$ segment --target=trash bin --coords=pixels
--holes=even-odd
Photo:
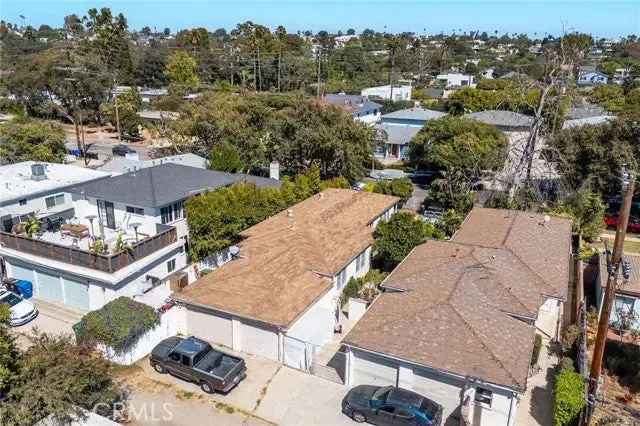
[[[17,280],[15,283],[15,287],[17,291],[23,298],[28,299],[32,297],[33,293],[33,287],[32,282],[24,280]]]

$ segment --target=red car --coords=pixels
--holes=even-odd
[[[628,224],[627,228],[627,232],[636,233],[640,233],[640,218],[636,217],[631,217]],[[618,222],[618,217],[611,215],[605,215],[604,221],[607,228],[612,229],[616,229]]]

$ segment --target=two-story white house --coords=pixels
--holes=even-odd
[[[446,74],[440,74],[436,76],[436,80],[442,84],[447,88],[474,87],[475,87],[474,80],[474,76],[460,73],[448,73]]]
[[[109,177],[110,173],[106,172],[100,172],[75,166],[55,163],[38,163],[31,161],[0,166],[0,231],[10,232],[15,224],[25,221],[32,216],[43,220],[47,218],[66,217],[73,208],[71,197],[66,191],[70,187],[82,183],[89,182]]]
[[[331,340],[339,317],[339,297],[350,278],[363,276],[369,270],[373,239],[372,234],[378,222],[391,216],[399,201],[398,197],[343,189],[327,189],[242,232],[239,252],[234,259],[196,281],[181,292],[174,293],[172,297],[185,306],[186,333],[238,350],[279,361],[291,367],[308,370],[316,349]]]
[[[0,232],[0,257],[6,277],[32,281],[35,297],[60,303],[82,310],[95,310],[116,297],[127,296],[158,305],[169,295],[168,279],[171,275],[188,268],[188,231],[183,205],[188,198],[206,191],[242,181],[248,181],[260,186],[276,186],[279,181],[238,174],[232,174],[168,163],[72,187],[65,189],[72,201],[72,216],[66,223],[53,227],[43,226],[39,233],[29,236],[22,233]]]

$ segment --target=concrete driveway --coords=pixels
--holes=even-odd
[[[73,334],[72,326],[80,320],[85,312],[70,308],[58,303],[46,301],[41,299],[32,298],[28,300],[35,304],[40,314],[32,321],[24,325],[12,329],[18,336],[18,343],[22,346],[28,345],[28,340],[27,336],[33,334],[34,329],[38,329],[38,331],[56,335],[59,334]]]
[[[182,394],[194,395],[199,399],[205,398],[230,409],[235,410],[235,414],[258,421],[264,421],[280,425],[306,425],[329,426],[352,425],[352,421],[341,413],[341,402],[348,389],[344,386],[300,371],[283,366],[279,363],[264,358],[243,353],[235,353],[245,359],[247,367],[247,378],[226,395],[217,393],[210,395],[204,394],[196,384],[187,382],[167,374],[159,374],[150,367],[147,357],[136,364],[140,373],[144,375],[146,380],[152,380]],[[197,422],[171,423],[166,424],[176,425],[211,424],[206,416]],[[186,410],[178,400],[175,410]],[[125,381],[131,383],[139,379],[125,377]],[[234,353],[227,348],[222,348],[225,352]]]

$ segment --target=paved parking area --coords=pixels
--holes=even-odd
[[[18,343],[23,346],[28,344],[28,340],[26,336],[32,334],[34,329],[51,334],[73,334],[72,326],[79,321],[84,314],[84,312],[70,308],[58,303],[33,298],[28,300],[35,304],[40,314],[32,321],[24,325],[12,329],[18,336]]]

